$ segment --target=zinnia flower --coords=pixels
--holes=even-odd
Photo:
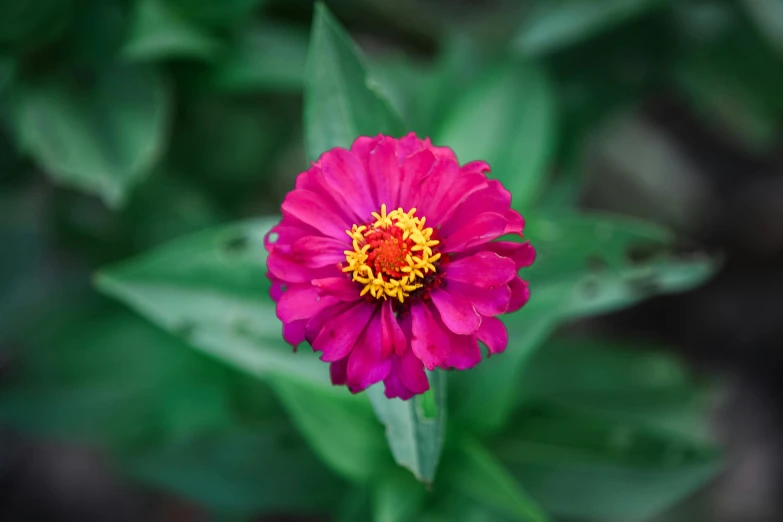
[[[517,275],[519,268],[531,265],[536,254],[528,242],[494,241],[504,235],[521,237],[524,223],[520,214],[510,208],[511,195],[498,181],[486,179],[490,166],[479,160],[460,166],[451,148],[433,146],[428,138],[422,141],[412,133],[400,139],[383,136],[358,138],[349,149],[335,148],[325,152],[311,168],[297,177],[295,188],[282,203],[282,220],[264,239],[269,254],[267,263],[277,315],[283,323],[283,337],[295,347],[305,340],[330,364],[331,381],[356,393],[384,380],[386,396],[407,399],[429,388],[425,369],[469,369],[482,360],[479,340],[492,354],[504,351],[509,335],[497,315],[519,310],[529,298],[528,284]]]

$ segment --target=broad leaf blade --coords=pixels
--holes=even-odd
[[[576,214],[549,218],[531,219],[524,233],[537,250],[537,260],[527,273],[530,283],[532,299],[536,299],[536,292],[565,296],[558,309],[559,316],[564,319],[604,313],[625,307],[654,295],[687,290],[705,282],[717,269],[717,261],[703,255],[676,256],[672,251],[673,236],[665,229],[651,223],[623,217],[597,214]]]
[[[386,398],[381,386],[374,386],[368,392],[373,407],[379,419],[386,427],[386,435],[393,455],[398,464],[410,470],[418,480],[429,483],[433,481],[442,450],[446,420],[446,376],[444,372],[429,372],[430,390],[424,395],[415,397],[407,401]]]
[[[488,161],[492,169],[491,176],[501,181],[512,194],[512,206],[519,210],[526,210],[542,189],[549,161],[554,151],[555,131],[555,102],[551,87],[542,71],[533,64],[523,63],[508,63],[483,78],[458,101],[436,135],[438,144],[453,148],[461,163],[476,160]]]
[[[394,113],[389,103],[369,78],[356,46],[323,4],[319,3],[316,8],[305,77],[305,131],[307,156],[310,161],[315,161],[321,153],[335,147],[349,147],[358,136],[373,136],[378,134],[399,135],[404,131],[400,123],[399,116]]]
[[[196,347],[257,376],[280,373],[328,383],[327,366],[307,354],[293,354],[281,339],[281,325],[275,314],[275,307],[268,295],[269,283],[266,277],[266,253],[262,239],[277,219],[270,218],[229,225],[182,238],[138,258],[104,270],[96,277],[96,284],[100,290],[126,303],[164,328],[182,337]]]

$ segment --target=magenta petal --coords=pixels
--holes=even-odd
[[[420,187],[417,191],[417,200],[413,206],[417,208],[421,214],[434,223],[441,223],[433,214],[433,209],[438,202],[444,195],[444,191],[448,191],[459,175],[459,165],[454,161],[450,161],[447,159],[438,159],[433,166],[431,170],[424,179]]]
[[[359,220],[365,220],[376,210],[371,193],[368,175],[364,167],[354,154],[345,149],[335,148],[322,156],[319,161],[323,174],[324,181],[332,188],[334,193],[338,196]]]
[[[512,293],[507,313],[512,313],[522,308],[527,302],[529,300],[530,294],[528,283],[517,276],[508,283]]]
[[[306,320],[298,320],[292,322],[283,324],[283,339],[294,347],[296,347],[305,340],[305,330]]]
[[[498,285],[494,287],[482,288],[456,281],[449,281],[448,290],[452,295],[472,304],[476,311],[483,316],[494,316],[502,314],[507,311],[511,297],[511,291],[507,284]]]
[[[347,237],[345,231],[351,228],[351,224],[347,223],[343,217],[330,208],[323,196],[307,190],[297,189],[287,195],[282,205],[282,211],[284,215],[289,215],[335,239],[343,239]]]
[[[505,212],[505,217],[507,221],[507,225],[504,234],[521,234],[523,230],[525,222],[522,217],[517,211],[513,210],[509,210]]]
[[[479,328],[481,322],[481,318],[474,308],[471,303],[453,295],[447,291],[442,289],[436,289],[431,295],[432,301],[440,314],[441,319],[448,329],[457,334],[466,335],[473,333]]]
[[[341,314],[333,318],[325,324],[312,344],[315,351],[322,351],[321,361],[334,362],[344,357],[350,353],[371,317],[376,307],[364,301],[360,301]]]
[[[400,180],[401,174],[396,152],[396,140],[388,137],[381,140],[370,154],[369,161],[369,175],[375,186],[377,209],[384,203],[391,210],[398,207],[399,202]]]
[[[457,335],[450,332],[448,333],[451,350],[448,358],[442,366],[446,368],[454,368],[460,370],[470,369],[482,360],[482,355],[475,335]]]
[[[393,354],[401,355],[407,351],[408,345],[407,340],[394,314],[391,300],[385,300],[382,306],[382,341],[383,355],[387,357]]]
[[[405,386],[415,394],[419,394],[423,393],[429,389],[429,382],[422,363],[410,349],[399,360],[400,363],[397,369],[401,380]]]
[[[359,160],[366,172],[369,172],[369,160],[370,154],[384,136],[380,134],[374,137],[361,136],[357,138],[350,147],[350,152]]]
[[[500,353],[504,351],[508,343],[508,334],[505,326],[500,319],[492,317],[484,317],[481,326],[477,332],[476,335],[481,342],[485,344],[491,353]]]
[[[463,175],[472,174],[485,174],[491,170],[490,165],[483,161],[472,161],[462,166],[460,170]]]
[[[323,297],[319,295],[316,288],[312,286],[300,286],[299,285],[290,288],[283,294],[277,304],[276,313],[278,318],[285,323],[309,318],[315,315],[338,302],[337,299],[330,297]]]
[[[382,355],[381,324],[380,312],[376,312],[370,321],[365,331],[356,344],[348,357],[347,384],[351,393],[357,393],[386,378],[391,368],[391,359]]]
[[[313,270],[299,264],[292,256],[278,252],[267,257],[267,268],[272,276],[279,281],[287,283],[309,283],[313,275]]]
[[[507,241],[495,241],[482,246],[482,249],[492,251],[503,257],[508,257],[514,261],[516,269],[518,269],[532,265],[536,257],[536,251],[529,242],[522,243]]]
[[[331,363],[329,368],[330,372],[330,378],[333,385],[345,385],[347,381],[347,373],[348,357],[344,357],[344,358],[337,361]]]
[[[293,243],[291,251],[293,256],[301,265],[314,268],[331,265],[335,265],[345,261],[345,256],[344,251],[347,247],[350,240],[347,236],[343,242],[333,238],[313,236],[306,236],[300,238]]]
[[[339,302],[333,306],[326,308],[315,315],[308,319],[305,328],[305,336],[307,341],[312,345],[315,340],[318,336],[325,325],[333,319],[347,310],[355,304],[354,302],[337,301]]]
[[[499,237],[504,234],[507,224],[506,218],[502,215],[492,212],[488,212],[480,214],[460,228],[450,234],[442,236],[442,251],[446,253],[453,252],[458,252],[474,246],[481,245]]]
[[[284,282],[279,281],[275,279],[270,278],[270,274],[268,272],[267,277],[271,279],[272,279],[269,294],[273,301],[278,302],[283,294],[287,286]]]
[[[402,400],[407,400],[413,397],[415,394],[404,385],[400,377],[398,368],[399,364],[396,360],[395,356],[391,371],[384,380],[385,392],[385,396],[390,399],[395,398],[399,398]]]
[[[435,156],[428,150],[422,150],[406,158],[400,169],[401,179],[400,184],[399,205],[406,209],[414,208],[418,200],[418,190],[423,179],[428,176],[435,164],[436,160]]]
[[[448,340],[445,333],[428,308],[426,304],[420,302],[416,302],[411,305],[412,328],[411,347],[413,352],[424,364],[427,369],[432,370],[445,361],[449,354],[450,348]]]
[[[445,278],[449,281],[457,281],[485,288],[501,285],[510,282],[516,275],[516,267],[511,259],[499,255],[493,252],[481,251],[471,256],[450,262],[445,269]]]
[[[339,277],[322,278],[313,280],[312,285],[318,290],[318,294],[322,296],[330,296],[342,301],[354,301],[360,299],[361,286],[356,282],[345,276],[337,276]]]

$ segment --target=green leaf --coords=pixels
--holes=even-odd
[[[626,423],[630,426],[664,433],[673,438],[679,437],[687,441],[703,442],[710,441],[706,411],[708,396],[695,386],[682,364],[673,357],[651,347],[599,340],[554,338],[533,356],[526,366],[519,380],[520,384],[517,400],[527,405],[554,404],[566,409]]]
[[[335,147],[349,147],[358,136],[373,136],[379,133],[390,135],[400,135],[404,130],[390,104],[383,96],[381,89],[369,78],[359,51],[349,37],[323,4],[318,3],[316,9],[306,68],[304,97],[305,107],[305,139],[308,160],[315,161],[321,153]]]
[[[457,492],[516,520],[533,522],[547,520],[546,515],[520,486],[509,472],[481,443],[469,437],[462,437],[454,451],[453,456],[444,462],[444,477],[450,488]]]
[[[395,467],[389,455],[381,426],[376,420],[366,397],[352,395],[345,389],[276,374],[270,383],[294,422],[316,452],[333,469],[346,478],[357,482],[366,481],[393,471]]]
[[[411,471],[418,480],[431,483],[434,479],[443,444],[446,419],[446,376],[444,372],[429,372],[430,390],[425,394],[406,401],[386,398],[381,386],[377,385],[368,390],[369,397],[378,418],[386,427],[386,433],[389,445],[397,463]]]
[[[207,60],[214,58],[219,48],[219,43],[206,32],[182,17],[170,8],[164,0],[141,0],[136,6],[129,39],[124,48],[124,54],[129,58],[136,61],[152,61],[176,58],[191,58]]]
[[[299,90],[303,86],[305,66],[307,57],[308,37],[306,33],[297,28],[276,24],[257,25],[241,32],[214,69],[212,79],[217,88],[227,92],[238,93],[272,90]]]
[[[453,148],[462,163],[474,160],[483,160],[489,163],[492,169],[491,176],[501,181],[512,194],[512,207],[525,211],[541,190],[554,149],[555,131],[555,114],[553,93],[542,71],[532,64],[508,63],[491,73],[484,76],[457,101],[453,109],[436,135],[436,142]]]
[[[16,90],[13,102],[14,116],[12,120],[20,147],[27,151],[54,180],[99,195],[111,206],[121,203],[127,192],[151,167],[165,147],[167,125],[170,108],[170,97],[165,85],[154,70],[135,66],[117,66],[105,72],[94,85],[76,86],[64,77],[54,78],[39,84],[21,86]]]
[[[157,447],[134,455],[122,463],[125,471],[138,480],[189,499],[214,511],[229,515],[246,515],[294,513],[298,514],[321,513],[330,509],[343,487],[342,482],[324,468],[302,442],[300,438],[286,422],[267,422],[259,426],[249,427],[227,427],[213,432]]]
[[[622,308],[654,295],[687,290],[700,284],[710,277],[718,266],[715,260],[699,255],[677,257],[671,252],[672,235],[665,229],[639,220],[599,214],[575,214],[550,219],[542,217],[530,219],[524,235],[537,249],[537,261],[525,273],[530,282],[532,301],[548,294],[564,297],[557,308],[557,315],[563,319],[603,313]]]
[[[238,223],[199,233],[174,241],[140,257],[101,271],[95,282],[101,291],[124,302],[160,326],[182,337],[194,346],[253,375],[264,376],[273,373],[292,375],[323,383],[329,383],[327,367],[311,354],[293,354],[281,338],[281,325],[275,314],[275,307],[268,295],[269,283],[266,277],[266,252],[263,241],[265,234],[277,221],[277,217]]]
[[[561,321],[620,309],[656,294],[686,290],[701,283],[714,273],[716,262],[702,257],[676,259],[669,250],[673,238],[669,232],[655,225],[631,219],[590,214],[560,216],[555,219],[536,217],[529,219],[525,234],[537,250],[537,258],[533,266],[522,271],[522,277],[530,282],[531,298],[527,305],[520,311],[502,318],[509,332],[509,343],[505,352],[492,357],[471,371],[453,375],[451,389],[454,419],[475,432],[495,433],[506,424],[515,407],[522,373],[530,357]]]
[[[515,47],[525,54],[531,56],[541,55],[573,45],[639,15],[661,3],[661,0],[603,0],[598,2],[591,0],[565,0],[557,2],[540,1],[521,28],[515,40]]]
[[[496,453],[534,498],[554,515],[582,519],[645,520],[675,504],[707,483],[721,467],[712,446],[690,443],[653,432],[631,428],[627,424],[554,411],[540,412],[518,418],[518,424],[500,439],[493,441],[492,446]]]
[[[408,522],[414,519],[424,501],[426,492],[425,487],[420,483],[415,481],[410,475],[399,473],[389,473],[380,480],[373,490],[373,522]]]

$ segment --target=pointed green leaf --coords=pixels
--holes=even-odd
[[[541,217],[530,219],[524,235],[537,250],[537,259],[533,266],[523,273],[530,282],[532,300],[536,299],[536,294],[551,293],[564,296],[557,309],[560,318],[569,318],[608,312],[625,307],[654,295],[687,290],[704,282],[716,271],[717,261],[699,254],[676,256],[672,250],[673,236],[666,229],[643,221],[617,216],[585,213],[547,218]]]
[[[436,135],[436,143],[453,148],[461,163],[477,160],[487,161],[492,169],[490,176],[501,181],[512,194],[512,207],[525,211],[541,190],[546,177],[548,165],[554,151],[555,123],[554,97],[549,84],[542,71],[532,64],[520,63],[508,63],[482,78],[459,99]]]
[[[349,147],[358,136],[373,136],[381,133],[399,136],[404,131],[399,118],[372,79],[368,75],[359,51],[344,30],[329,12],[323,3],[318,3],[316,9],[305,75],[305,125],[306,147],[308,160],[315,161],[321,153],[335,147]]]
[[[165,147],[167,125],[170,108],[170,97],[165,85],[154,69],[135,66],[117,66],[105,72],[94,85],[78,86],[65,77],[53,78],[38,84],[26,85],[15,90],[13,100],[14,116],[12,120],[18,142],[54,180],[100,196],[110,205],[117,205],[124,199],[127,191],[147,173]]]
[[[434,479],[442,448],[446,418],[446,373],[436,371],[429,373],[430,389],[426,394],[415,397],[407,401],[386,398],[382,386],[377,385],[368,390],[371,402],[379,419],[386,427],[386,433],[389,445],[397,463],[411,471],[418,480],[430,483]]]
[[[220,45],[206,32],[181,16],[170,8],[164,0],[141,0],[136,6],[129,39],[124,48],[124,53],[127,57],[137,61],[150,61],[174,58],[186,58],[209,59],[214,57]]]
[[[266,252],[262,239],[278,218],[268,218],[233,224],[184,237],[139,257],[101,271],[96,280],[97,287],[103,292],[124,302],[154,322],[185,339],[194,346],[243,370],[257,376],[280,373],[325,383],[329,382],[327,367],[311,354],[293,354],[281,337],[281,325],[275,314],[275,307],[268,295],[269,283],[266,277]]]

